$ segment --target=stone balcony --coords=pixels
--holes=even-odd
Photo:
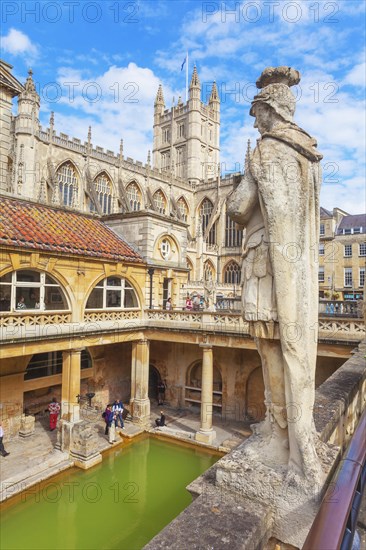
[[[174,310],[170,311],[162,310],[131,310],[107,311],[95,310],[84,313],[83,319],[78,322],[72,322],[72,313],[69,311],[33,313],[0,313],[0,337],[3,344],[14,344],[21,341],[31,341],[64,338],[74,339],[103,336],[113,333],[140,332],[144,330],[157,329],[164,331],[176,331],[188,333],[215,334],[249,338],[249,328],[248,323],[244,321],[240,313],[226,312],[221,312]],[[317,332],[319,342],[356,344],[365,338],[365,325],[363,320],[358,318],[324,317],[320,315],[318,325],[313,327],[315,337]]]

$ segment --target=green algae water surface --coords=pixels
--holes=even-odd
[[[88,471],[72,469],[24,492],[15,504],[4,505],[1,512],[0,549],[5,550],[11,549],[96,550],[104,549],[129,550],[140,549],[191,502],[191,496],[184,487],[218,460],[219,456],[191,447],[179,445],[146,436],[131,444],[111,451],[103,457],[102,463]]]

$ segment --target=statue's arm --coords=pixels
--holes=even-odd
[[[227,198],[227,214],[237,223],[243,226],[246,226],[250,218],[254,208],[258,202],[258,191],[256,182],[250,172],[249,172],[243,176],[238,186]]]

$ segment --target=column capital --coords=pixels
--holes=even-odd
[[[213,348],[213,344],[205,343],[201,343],[200,342],[199,347],[203,348],[204,352],[206,350],[212,349]]]

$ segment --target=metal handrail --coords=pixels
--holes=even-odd
[[[366,409],[360,420],[346,452],[340,463],[335,476],[329,486],[322,502],[320,508],[306,539],[302,550],[351,550],[356,527],[358,514],[360,508],[363,491],[366,483]]]

